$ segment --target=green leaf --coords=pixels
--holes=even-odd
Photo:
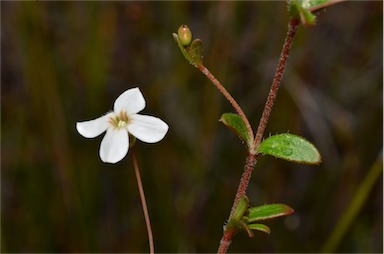
[[[293,213],[294,211],[290,206],[283,204],[268,204],[266,205],[259,206],[255,207],[252,207],[248,209],[249,212],[247,216],[248,223],[251,223],[257,221],[270,219],[274,218],[288,215]]]
[[[178,45],[183,55],[187,60],[187,61],[191,63],[191,58],[183,45],[180,40],[178,35],[176,33],[172,33],[174,39]]]
[[[249,144],[250,140],[247,129],[246,125],[243,120],[238,114],[230,113],[224,113],[221,117],[219,121],[220,121],[225,125],[235,132],[235,133],[239,138],[243,140],[248,144]]]
[[[203,48],[202,41],[199,39],[195,39],[191,44],[188,51],[191,59],[190,63],[196,67],[201,64],[203,63],[203,57],[202,52],[203,54]]]
[[[314,25],[316,21],[316,17],[313,13],[307,9],[311,7],[311,4],[312,0],[292,0],[290,1],[289,2],[289,7],[290,15],[293,17],[300,19],[301,23],[305,26],[307,26]]]
[[[189,63],[193,65],[195,67],[197,67],[203,63],[203,57],[202,52],[203,54],[203,47],[202,42],[200,39],[196,39],[189,45],[191,46],[184,45],[183,43],[180,39],[179,35],[175,33],[172,33],[173,37],[178,45],[182,53]]]
[[[232,230],[236,233],[237,233],[243,230],[246,231],[249,237],[253,237],[254,236],[252,232],[249,228],[247,224],[242,220],[239,220],[231,219],[225,227],[225,230]]]
[[[244,214],[247,210],[249,205],[249,201],[247,197],[248,196],[243,195],[240,199],[233,213],[232,218],[235,220],[240,220],[243,216]]]
[[[262,142],[258,148],[258,153],[266,154],[274,156],[282,159],[299,163],[312,164],[317,164],[321,162],[321,157],[319,152],[313,144],[301,137],[291,134],[287,133],[283,133],[269,137]]]
[[[301,8],[306,9],[308,10],[316,7],[320,5],[324,5],[324,3],[331,2],[331,0],[292,0],[293,1],[289,1],[294,4],[298,4]],[[335,0],[332,0],[333,1]]]
[[[324,8],[344,1],[345,0],[288,0],[288,8],[290,12],[290,15],[299,19],[300,19],[301,23],[306,26],[314,25],[316,21],[316,16],[311,12],[314,12]]]
[[[263,224],[250,224],[248,225],[247,225],[249,229],[261,231],[265,233],[270,234],[271,231],[269,227]]]
[[[326,7],[328,7],[335,4],[346,1],[347,0],[309,0],[310,4],[309,3],[310,7],[308,7],[308,10],[312,12],[320,10]]]

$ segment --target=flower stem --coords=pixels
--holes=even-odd
[[[140,196],[141,201],[145,219],[147,230],[149,243],[150,251],[151,254],[154,254],[154,249],[153,236],[150,221],[149,215],[146,202],[144,191],[142,183],[138,165],[135,154],[132,148],[131,149],[131,154],[134,168],[139,190]]]
[[[283,74],[285,69],[286,63],[292,43],[294,37],[299,24],[299,20],[295,18],[291,18],[289,22],[288,31],[283,47],[279,62],[272,84],[262,115],[256,134],[253,148],[257,149],[262,139],[272,108],[279,88]]]
[[[218,89],[231,104],[245,123],[250,140],[248,144],[248,148],[250,153],[253,153],[254,149],[254,144],[253,139],[254,141],[254,136],[253,131],[249,122],[245,114],[239,105],[236,101],[228,92],[224,87],[210,72],[203,64],[200,64],[196,66]]]

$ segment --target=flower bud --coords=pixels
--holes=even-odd
[[[192,40],[192,34],[190,30],[187,25],[181,25],[178,30],[178,36],[180,41],[183,46],[186,46],[190,44]]]

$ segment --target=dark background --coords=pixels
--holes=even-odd
[[[115,165],[103,164],[98,155],[101,138],[85,139],[76,132],[74,123],[95,118],[110,110],[116,97],[128,88],[139,86],[147,101],[147,106],[142,113],[160,117],[171,127],[164,140],[157,144],[136,143],[135,148],[141,171],[154,233],[156,252],[216,252],[243,169],[246,150],[237,137],[218,121],[222,113],[234,112],[230,105],[201,73],[186,62],[171,35],[182,24],[188,24],[195,37],[203,39],[205,64],[239,102],[255,130],[274,74],[286,32],[289,16],[285,2],[1,2],[1,252],[147,252],[148,246],[146,230],[130,155]],[[353,2],[339,3],[320,13],[316,26],[298,29],[281,87],[265,135],[287,132],[298,134],[313,142],[321,152],[324,161],[318,166],[297,165],[270,157],[260,157],[247,192],[252,205],[277,202],[289,204],[297,212],[289,217],[266,222],[272,229],[271,235],[257,232],[252,240],[243,233],[235,236],[230,252],[382,252],[383,248],[383,223],[382,136],[383,2]],[[332,249],[323,249],[332,232],[341,228],[339,222],[349,208],[357,206],[355,202],[362,205]],[[381,168],[368,185],[364,178],[377,167]],[[359,199],[359,191],[366,191],[368,195]]]

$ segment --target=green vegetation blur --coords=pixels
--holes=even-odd
[[[74,123],[96,118],[112,109],[114,100],[127,88],[140,87],[148,105],[141,113],[159,117],[171,126],[164,140],[156,144],[148,144],[137,141],[134,147],[141,172],[154,234],[156,252],[216,252],[243,169],[245,154],[244,145],[218,120],[224,112],[234,112],[230,105],[204,76],[184,59],[172,36],[181,24],[188,24],[195,38],[203,39],[205,64],[237,100],[256,129],[272,80],[286,33],[289,16],[285,2],[44,2],[5,2],[1,1],[1,252],[149,252],[146,229],[130,155],[114,165],[101,163],[98,152],[102,136],[87,140],[77,133]],[[320,12],[316,26],[298,29],[279,93],[265,135],[288,132],[302,136],[314,143],[322,154],[322,162],[319,166],[299,165],[265,156],[259,156],[247,193],[252,205],[271,203],[285,203],[296,209],[293,215],[266,223],[272,230],[271,236],[257,232],[252,240],[244,232],[234,237],[229,252],[383,252],[383,182],[382,178],[383,108],[383,50],[382,1],[356,2],[352,1],[338,4]]]

